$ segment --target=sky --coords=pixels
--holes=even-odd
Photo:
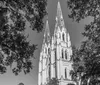
[[[39,55],[41,48],[43,40],[43,36],[44,30],[40,33],[35,32],[37,31],[32,31],[31,29],[27,29],[26,32],[29,33],[29,38],[27,39],[31,41],[31,43],[38,44],[38,48],[35,52],[34,54],[35,58],[34,60],[33,58],[33,63],[34,67],[32,71],[29,74],[25,75],[23,74],[25,73],[21,73],[17,76],[16,76],[12,73],[10,68],[9,67],[7,73],[4,74],[0,76],[0,85],[17,85],[21,82],[25,83],[23,84],[26,85],[37,85],[38,83],[38,67]],[[60,2],[63,15],[65,23],[66,28],[68,31],[70,35],[71,39],[72,45],[79,46],[81,41],[84,40],[82,35],[80,34],[84,31],[84,27],[86,23],[87,25],[91,20],[91,18],[87,18],[83,20],[80,21],[80,23],[77,23],[71,19],[68,18],[68,14],[70,13],[70,10],[68,10],[66,0],[59,0]],[[58,0],[48,0],[47,10],[48,12],[48,19],[51,36],[53,33],[55,24],[55,20],[57,9],[57,4]]]

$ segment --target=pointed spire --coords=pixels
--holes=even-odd
[[[47,19],[46,23],[46,27],[44,33],[44,38],[43,43],[49,43],[50,41],[50,33],[48,21]]]
[[[60,2],[58,0],[57,9],[57,15],[56,20],[59,19],[63,19],[61,7]]]
[[[58,0],[57,9],[56,22],[55,28],[55,32],[57,32],[58,28],[58,25],[62,31],[62,27],[65,27],[64,22],[64,21],[61,8],[60,2]]]
[[[56,20],[59,26],[64,26],[64,21],[61,8],[60,2],[58,0],[57,9],[57,13]]]

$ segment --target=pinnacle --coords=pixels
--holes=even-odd
[[[61,7],[60,2],[58,0],[57,9],[57,18],[59,19],[63,19]]]
[[[50,42],[50,33],[48,21],[47,19],[46,24],[46,25],[44,33],[44,38],[43,42],[46,43]]]
[[[55,27],[55,31],[54,32],[56,33],[58,29],[58,25],[60,28],[61,31],[63,27],[65,30],[65,26],[63,17],[61,7],[60,2],[58,0],[57,9],[56,22]]]

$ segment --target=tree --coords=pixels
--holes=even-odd
[[[24,83],[20,83],[17,85],[24,85]]]
[[[36,51],[36,45],[32,44],[31,44],[27,41],[27,37],[29,36],[25,36],[25,29],[27,29],[27,25],[29,25],[32,29],[33,30],[37,30],[37,32],[41,32],[43,28],[43,19],[46,14],[47,14],[46,10],[47,0],[0,0],[0,73],[2,74],[6,72],[7,68],[7,66],[12,66],[14,62],[15,63],[16,63],[14,68],[12,68],[13,73],[15,73],[15,75],[18,75],[18,73],[24,71],[25,74],[29,72],[32,68],[32,64],[31,59],[32,59],[34,55],[33,56],[35,49]]]
[[[48,85],[59,85],[59,82],[57,78],[52,78],[52,80],[51,78],[47,84]]]
[[[79,21],[88,17],[91,17],[93,19],[90,23],[85,25],[84,29],[85,31],[81,34],[88,39],[84,40],[86,41],[83,41],[80,47],[79,51],[81,55],[80,57],[83,58],[85,68],[84,72],[84,76],[83,74],[82,78],[85,83],[87,80],[87,84],[92,82],[91,81],[91,80],[96,79],[100,76],[100,51],[99,52],[100,48],[100,0],[68,0],[68,6],[71,11],[71,14],[69,14],[69,17],[78,22],[81,22]]]
[[[81,78],[84,72],[84,70],[85,68],[83,59],[82,59],[80,50],[74,46],[72,46],[73,55],[72,55],[71,59],[73,62],[72,66],[73,68],[73,69],[70,73],[72,77],[72,80],[76,82],[77,84],[77,85],[81,85],[77,83],[80,83],[81,82]]]
[[[98,80],[99,75],[100,77],[100,66],[99,68],[100,64],[100,57],[97,52],[98,52],[96,48],[96,44],[94,42],[87,40],[89,41],[86,41],[82,44],[85,45],[81,47],[81,50],[80,48],[83,58],[83,59],[85,63],[84,62],[85,68],[84,72],[86,73],[82,76],[83,81],[84,79],[88,82],[87,83],[91,82],[89,83],[93,82],[92,81],[97,79]]]

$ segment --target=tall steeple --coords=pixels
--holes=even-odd
[[[60,2],[58,0],[57,8],[56,21],[54,33],[55,35],[59,29],[61,31],[64,27],[65,32],[66,30],[63,17],[61,7]]]
[[[51,40],[49,27],[48,20],[46,20],[46,23],[44,33],[43,42],[41,52],[45,50],[44,49],[45,45],[46,45],[50,44],[50,40]]]
[[[54,34],[51,39],[50,35],[49,24],[48,25],[48,20],[46,20],[46,26],[44,32],[44,37],[43,41],[42,48],[40,55],[39,68],[39,76],[38,85],[46,85],[50,79],[54,78],[55,76],[58,79],[59,83],[59,85],[65,85],[72,84],[76,85],[77,84],[73,81],[72,81],[70,73],[73,70],[72,65],[72,61],[70,60],[71,58],[72,52],[71,45],[70,36],[64,24],[64,21],[61,8],[59,0],[57,6],[57,11],[56,20]]]
[[[56,21],[59,26],[64,26],[64,21],[61,8],[60,2],[58,0],[57,9]]]
[[[56,19],[63,19],[61,7],[60,2],[58,0],[57,9],[57,15]]]

